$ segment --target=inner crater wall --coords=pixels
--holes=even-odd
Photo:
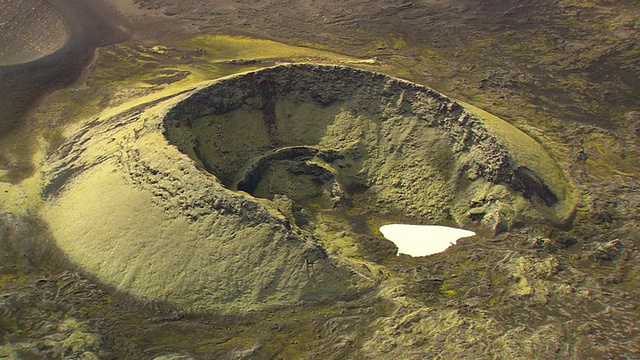
[[[303,189],[284,189],[277,179],[291,183],[298,181],[308,189],[309,184],[300,178],[309,175],[308,171],[291,169],[291,160],[318,163],[336,178],[326,191],[337,188],[346,198],[365,191],[376,206],[434,222],[454,219],[457,223],[473,222],[495,212],[485,221],[492,231],[506,230],[510,218],[528,206],[521,200],[546,207],[554,207],[564,195],[564,189],[553,189],[537,170],[515,161],[507,146],[489,131],[482,121],[453,100],[422,86],[377,73],[345,67],[299,64],[269,68],[218,81],[186,99],[170,110],[164,120],[166,138],[231,189],[247,191],[255,196],[272,198],[280,192],[295,199]],[[267,154],[280,153],[288,147],[310,147],[320,155],[278,160]],[[500,197],[513,207],[499,211],[494,201]],[[285,166],[290,170],[282,171],[283,161],[289,161]],[[328,161],[322,154],[333,154]],[[253,184],[247,188],[248,175]],[[266,187],[279,189],[270,192]],[[299,176],[288,175],[297,171]]]

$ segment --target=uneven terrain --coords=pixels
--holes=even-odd
[[[331,2],[225,1],[94,1],[86,2],[105,25],[77,42],[52,54],[89,54],[70,69],[53,60],[50,74],[75,74],[52,88],[74,82],[73,86],[46,95],[23,86],[15,98],[30,99],[31,112],[2,104],[23,117],[4,117],[0,160],[0,358],[281,358],[285,359],[370,358],[633,358],[639,355],[638,250],[640,232],[638,30],[639,7],[634,1],[419,1],[403,3],[380,1]],[[479,233],[438,254],[426,257],[397,256],[395,246],[380,235],[378,226],[394,222],[464,226]],[[4,67],[2,74],[17,82],[20,67]],[[33,74],[34,83],[48,83],[48,74]],[[67,21],[73,16],[56,6]],[[46,55],[32,66],[52,60]]]

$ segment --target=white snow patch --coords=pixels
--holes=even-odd
[[[407,254],[413,256],[425,256],[442,252],[452,245],[456,243],[458,239],[467,237],[474,236],[475,232],[467,230],[443,226],[431,225],[390,224],[379,227],[384,237],[395,243],[398,248],[398,253]]]

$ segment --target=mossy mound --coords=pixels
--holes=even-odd
[[[538,170],[537,164],[519,163],[510,155],[508,146],[492,134],[482,122],[457,103],[425,87],[377,73],[339,66],[299,65],[276,66],[201,84],[198,88],[92,120],[49,156],[43,171],[43,195],[48,201],[42,212],[58,244],[73,261],[102,280],[140,298],[167,303],[191,311],[241,312],[297,303],[349,297],[374,286],[376,275],[349,259],[351,251],[340,251],[344,256],[332,256],[340,246],[353,246],[348,239],[375,235],[370,229],[357,232],[351,220],[370,213],[399,214],[426,223],[455,223],[502,232],[518,220],[540,218],[539,207],[551,212],[564,202],[567,191]],[[346,223],[340,231],[331,228]]]

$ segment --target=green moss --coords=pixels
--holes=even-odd
[[[457,295],[457,291],[452,289],[441,289],[441,292],[444,296],[449,297],[455,297]]]
[[[590,132],[582,136],[584,150],[587,155],[586,166],[590,174],[606,179],[613,175],[636,176],[640,175],[640,156],[632,152],[628,153],[624,151],[622,147],[618,145],[619,140],[611,135],[600,132]]]
[[[328,212],[321,212],[316,219],[316,227],[314,233],[319,239],[329,254],[345,256],[349,258],[358,254],[358,248],[357,241],[344,229],[349,229],[350,225],[348,219],[336,213]]]
[[[556,160],[551,157],[543,146],[519,129],[494,115],[489,113],[470,104],[461,103],[467,110],[478,117],[491,132],[497,136],[508,149],[510,154],[519,166],[525,166],[541,177],[561,202],[553,207],[554,217],[561,221],[564,221],[570,218],[575,208],[573,197],[573,187],[566,179],[561,168],[557,165]]]
[[[451,287],[451,284],[448,283],[450,282],[444,281],[440,288],[440,293],[446,297],[454,297],[458,294],[459,290]]]
[[[273,41],[246,37],[237,37],[231,36],[220,35],[216,36],[200,36],[184,41],[179,42],[175,45],[182,49],[202,51],[203,57],[209,61],[224,62],[241,59],[246,60],[272,60],[302,62],[306,61],[323,62],[348,62],[358,60],[351,57],[311,48],[287,45]]]

